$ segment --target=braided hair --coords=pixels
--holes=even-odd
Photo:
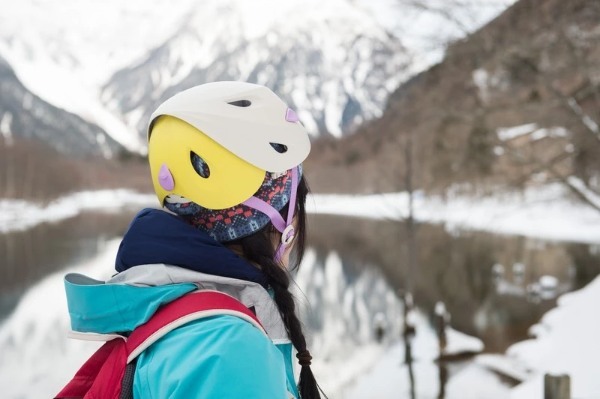
[[[298,384],[301,399],[319,399],[321,390],[310,368],[311,357],[308,351],[305,337],[302,330],[302,326],[296,314],[296,308],[294,298],[289,290],[291,279],[289,271],[275,260],[275,249],[273,243],[272,236],[275,230],[270,223],[254,234],[229,243],[240,247],[245,258],[249,261],[259,265],[267,277],[274,294],[274,300],[281,316],[286,329],[292,343],[298,352],[297,357],[301,366],[300,378]],[[309,192],[309,188],[303,175],[298,184],[295,218],[296,223],[293,253],[291,269],[296,271],[302,260],[305,248],[306,230],[306,197]],[[279,212],[283,215],[287,215],[288,204]]]

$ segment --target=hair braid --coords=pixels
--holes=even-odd
[[[302,399],[320,399],[322,392],[310,368],[310,358],[308,354],[306,340],[302,330],[302,326],[296,314],[296,308],[294,298],[289,289],[291,279],[288,270],[278,264],[275,260],[275,251],[271,238],[270,224],[257,233],[234,242],[240,245],[246,259],[259,265],[268,279],[274,294],[274,300],[278,309],[293,346],[297,349],[301,365],[300,379],[297,385]],[[309,190],[305,180],[301,177],[298,188],[297,198],[296,221],[297,225],[294,249],[295,256],[294,269],[298,267],[302,259],[305,246],[306,215],[305,210],[305,201]],[[284,216],[287,212],[287,206],[280,211]]]

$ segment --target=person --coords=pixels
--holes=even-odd
[[[216,290],[234,297],[255,313],[267,335],[242,318],[226,314],[194,320],[167,333],[143,351],[137,358],[133,380],[133,398],[320,398],[320,391],[310,368],[311,358],[290,291],[290,270],[298,267],[302,259],[306,236],[306,199],[309,189],[301,167],[310,150],[310,140],[295,112],[267,87],[243,82],[213,82],[185,90],[167,100],[152,114],[148,130],[148,155],[153,185],[160,203],[166,210],[144,209],[133,220],[123,238],[116,257],[116,275],[106,282],[99,282],[80,275],[67,275],[65,281],[72,328],[75,332],[125,335],[149,320],[160,307],[197,290]],[[301,367],[299,384],[295,383],[292,359],[294,347]]]

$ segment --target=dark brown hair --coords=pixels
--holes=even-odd
[[[272,241],[273,227],[270,223],[255,234],[230,242],[240,246],[244,257],[248,260],[259,265],[268,279],[270,287],[274,294],[274,300],[278,308],[291,341],[299,354],[307,352],[306,340],[302,330],[302,326],[296,314],[296,308],[294,298],[289,290],[291,278],[288,270],[276,262],[275,257],[276,250]],[[309,187],[303,175],[299,182],[297,193],[296,209],[295,213],[296,223],[293,253],[289,261],[293,263],[290,269],[294,270],[298,268],[304,255],[306,235],[306,198],[309,191]],[[311,370],[309,365],[305,364],[301,368],[300,377],[298,385],[299,392],[302,399],[321,399],[320,389]],[[285,219],[289,203],[280,212]]]

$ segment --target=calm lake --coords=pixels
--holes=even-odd
[[[488,353],[503,353],[511,344],[528,338],[528,329],[555,305],[557,295],[583,287],[600,272],[600,245],[548,242],[516,236],[501,236],[479,232],[463,231],[447,232],[442,226],[418,225],[412,241],[404,223],[320,215],[313,215],[309,221],[309,248],[297,277],[297,296],[300,300],[315,362],[315,371],[331,398],[357,398],[360,378],[389,348],[401,341],[403,308],[400,296],[411,291],[418,313],[417,328],[435,337],[434,310],[437,302],[443,302],[451,315],[452,328],[481,339]],[[51,397],[98,344],[72,342],[65,338],[68,325],[61,278],[66,270],[80,272],[104,279],[113,273],[114,252],[136,209],[119,213],[88,213],[54,224],[43,224],[24,231],[0,234],[0,384],[5,398]],[[440,384],[436,375],[413,379],[396,397],[464,398],[465,384],[457,376],[472,363],[468,358],[448,365],[444,382]],[[479,371],[474,376],[487,373],[489,397],[505,397],[512,383],[488,371]],[[424,358],[415,347],[413,357]],[[428,357],[427,366],[437,367]],[[397,363],[401,366],[404,359],[399,357]]]

